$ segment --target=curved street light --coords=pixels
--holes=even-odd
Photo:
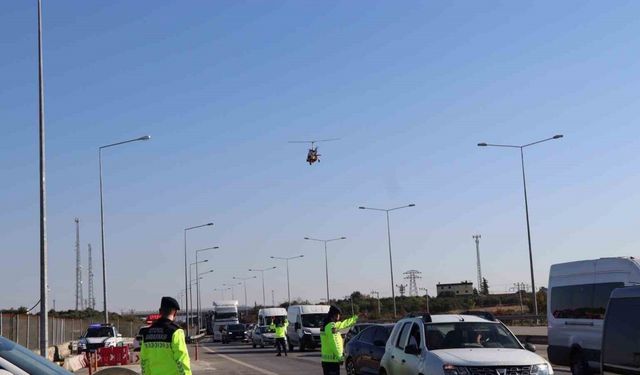
[[[394,283],[393,265],[392,256],[391,238],[390,231],[390,225],[389,212],[411,207],[415,207],[415,204],[409,204],[407,205],[401,206],[389,209],[374,208],[361,206],[357,208],[364,210],[369,210],[385,212],[386,213],[387,227],[388,240],[389,258],[390,270],[391,288],[394,314],[394,318],[397,317],[397,313]]]
[[[104,219],[103,189],[102,156],[102,150],[108,148],[133,142],[150,140],[148,139],[152,138],[148,135],[128,140],[105,145],[98,148],[99,156],[99,179],[100,201],[100,220],[101,242],[102,271],[103,285],[103,298],[104,320],[105,324],[109,322],[107,303],[107,286],[106,271],[105,248]]]
[[[516,148],[520,150],[522,174],[523,185],[525,206],[525,211],[527,231],[528,247],[529,253],[530,269],[532,288],[532,297],[535,316],[539,314],[535,286],[535,282],[532,253],[531,237],[528,204],[524,159],[524,148],[539,144],[548,141],[560,139],[564,137],[562,134],[558,134],[551,137],[537,141],[522,145],[496,144],[490,144],[485,142],[477,144],[480,147],[491,147],[512,148]]]
[[[343,236],[344,237],[340,237],[331,239],[319,239],[308,237],[304,237],[305,240],[320,242],[324,243],[325,263],[325,268],[326,288],[326,295],[327,303],[330,303],[329,285],[328,270],[327,242],[331,242],[340,240],[344,240],[347,238]]]
[[[264,284],[264,272],[267,271],[272,270],[278,268],[274,266],[272,267],[270,267],[262,269],[249,269],[250,272],[260,272],[262,277],[262,282],[263,302],[263,307],[267,306],[266,305],[265,282]]]
[[[287,284],[288,300],[289,307],[291,304],[290,283],[289,272],[289,261],[295,259],[302,258],[305,256],[303,255],[297,255],[299,256],[287,257],[282,257],[270,256],[271,259],[284,260],[286,263]]]
[[[188,231],[208,226],[214,226],[213,221],[205,224],[184,228],[184,269],[185,289],[189,289],[188,280],[188,270],[187,249],[187,233]],[[190,299],[188,295],[187,295],[185,307],[185,311],[187,315],[185,322],[187,323],[186,330],[186,336],[189,337],[190,328],[189,323],[189,318],[188,314],[190,303]]]

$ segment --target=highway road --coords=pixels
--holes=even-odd
[[[199,348],[199,358],[196,362],[194,347],[190,347],[190,354],[192,362],[193,375],[225,374],[232,375],[315,375],[322,374],[319,351],[289,353],[289,357],[275,357],[275,348],[253,349],[249,344],[232,344],[224,345],[217,343],[204,343]],[[569,369],[562,367],[554,367],[555,373],[561,375],[570,375]],[[546,358],[546,346],[539,345],[537,353]],[[141,372],[139,366],[126,366],[139,373]],[[88,374],[87,368],[77,373],[83,375]],[[342,373],[346,374],[344,368]]]
[[[274,348],[254,349],[248,344],[233,344],[223,345],[216,343],[205,343],[200,349],[199,361],[193,361],[194,375],[218,373],[237,375],[287,375],[302,374],[309,375],[322,374],[320,362],[320,351],[289,353],[289,357],[276,357]],[[554,368],[557,374],[566,375],[571,373],[567,368]],[[546,358],[546,346],[538,346],[538,353]]]

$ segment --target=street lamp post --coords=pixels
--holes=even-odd
[[[196,302],[197,308],[196,306],[196,311],[198,319],[198,332],[200,331],[201,327],[201,309],[200,292],[200,288],[199,277],[196,286],[196,298],[197,296]],[[212,246],[214,247],[210,247],[201,249],[195,251],[196,255],[196,275],[199,275],[198,266],[198,255],[200,252],[212,250],[216,249],[220,249],[219,248],[218,246]]]
[[[102,274],[103,282],[103,298],[104,320],[107,324],[109,320],[107,306],[107,289],[106,272],[105,249],[104,220],[103,190],[102,155],[102,151],[103,149],[138,141],[146,141],[152,138],[148,135],[146,135],[141,137],[106,145],[98,147],[99,157],[99,179],[100,201],[100,217],[101,239]]]
[[[330,239],[319,239],[307,237],[304,237],[305,240],[320,242],[324,242],[325,264],[325,268],[326,290],[326,296],[327,302],[329,305],[330,301],[329,285],[328,270],[328,266],[327,243],[329,242],[341,240],[345,240],[347,238],[343,236],[343,237],[336,238]]]
[[[391,287],[393,304],[394,318],[397,316],[396,300],[395,295],[393,270],[392,251],[391,243],[390,226],[389,212],[405,208],[414,207],[416,204],[411,204],[407,205],[388,209],[373,208],[361,206],[360,205],[359,209],[366,210],[381,211],[386,213],[387,226],[388,242],[389,255],[390,271]]]
[[[202,316],[201,312],[200,307],[201,292],[199,287],[200,283],[200,282],[203,278],[202,276],[206,274],[212,273],[215,271],[212,269],[201,273],[196,272],[198,276],[196,282],[196,299],[198,303],[197,309],[198,327],[198,332],[199,334],[202,327],[201,320],[202,322]],[[196,266],[196,271],[198,269],[197,263]]]
[[[247,315],[248,309],[248,305],[247,294],[246,281],[248,280],[257,278],[257,276],[245,277],[235,277],[234,275],[233,279],[242,281],[244,288],[244,292],[245,312],[245,320]]]
[[[190,227],[184,229],[184,272],[185,286],[185,290],[189,288],[188,272],[187,247],[187,232],[194,229],[201,228],[207,226],[213,226],[212,222],[196,226]],[[185,320],[187,324],[186,331],[186,336],[189,337],[190,329],[188,322],[189,322],[189,304],[190,302],[188,296],[186,298],[185,310],[187,315]]]
[[[238,286],[243,284],[241,283],[233,283],[229,284],[227,283],[223,283],[223,286],[230,288],[231,292],[231,299],[234,300],[235,300],[235,286]]]
[[[290,284],[289,271],[289,261],[295,259],[304,257],[304,255],[297,255],[299,256],[287,257],[281,257],[271,256],[272,259],[285,260],[286,264],[287,283],[288,301],[289,307],[291,304]]]
[[[263,304],[263,307],[267,306],[266,305],[265,282],[264,284],[264,272],[267,271],[272,270],[277,268],[274,266],[272,267],[261,269],[249,269],[250,272],[259,272],[261,273],[262,283]]]
[[[197,262],[190,263],[189,268],[189,279],[190,281],[188,289],[189,295],[189,300],[193,302],[192,289],[192,285],[194,284],[198,285],[199,283],[199,277],[196,277],[196,280],[192,279],[191,274],[192,276],[192,269],[195,265],[197,270],[197,264],[200,263],[204,263],[209,261],[205,259],[205,260]],[[187,310],[187,326],[188,328],[190,322],[193,323],[193,318],[191,317],[193,312],[193,303],[190,304],[190,309]],[[197,272],[196,270],[196,274],[197,276]]]
[[[549,141],[563,138],[563,135],[558,134],[552,137],[530,143],[523,145],[509,145],[499,144],[479,143],[478,147],[493,147],[512,148],[516,148],[520,150],[523,185],[525,207],[525,211],[527,231],[528,247],[529,253],[530,269],[532,288],[532,297],[535,315],[538,316],[538,307],[536,295],[535,284],[534,270],[533,266],[532,249],[530,225],[528,205],[524,159],[524,148]]]
[[[221,300],[225,300],[225,296],[224,292],[231,289],[232,288],[216,288],[212,290],[215,291],[220,291],[221,293]]]
[[[48,257],[46,201],[46,169],[45,146],[46,142],[45,133],[44,102],[43,50],[42,45],[42,7],[41,0],[38,0],[37,7],[38,37],[38,78],[39,88],[38,92],[39,100],[39,189],[40,211],[39,219],[40,229],[40,301],[39,332],[40,338],[39,343],[40,355],[46,358],[48,349]]]

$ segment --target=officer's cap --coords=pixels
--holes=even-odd
[[[170,310],[174,309],[176,310],[180,310],[179,304],[177,300],[171,297],[165,296],[166,297],[162,297],[161,302],[160,309],[163,310]]]

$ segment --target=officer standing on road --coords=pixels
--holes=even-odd
[[[350,318],[340,322],[341,310],[335,306],[331,306],[324,322],[323,327],[320,333],[321,343],[321,351],[323,375],[340,375],[340,367],[344,360],[343,339],[339,331],[349,328],[356,324],[358,317],[354,315]]]
[[[275,331],[274,338],[275,336],[275,343],[277,350],[276,356],[281,356],[281,351],[284,351],[285,356],[287,356],[286,337],[286,332],[289,324],[287,319],[278,317],[277,323],[273,318],[270,325],[271,330]]]
[[[178,303],[173,297],[162,297],[160,309],[159,310],[161,318],[157,320],[149,327],[143,329],[141,333],[142,337],[141,351],[140,355],[142,372],[143,375],[191,375],[190,361],[188,351],[186,344],[184,331],[174,322],[177,312],[180,308]]]

